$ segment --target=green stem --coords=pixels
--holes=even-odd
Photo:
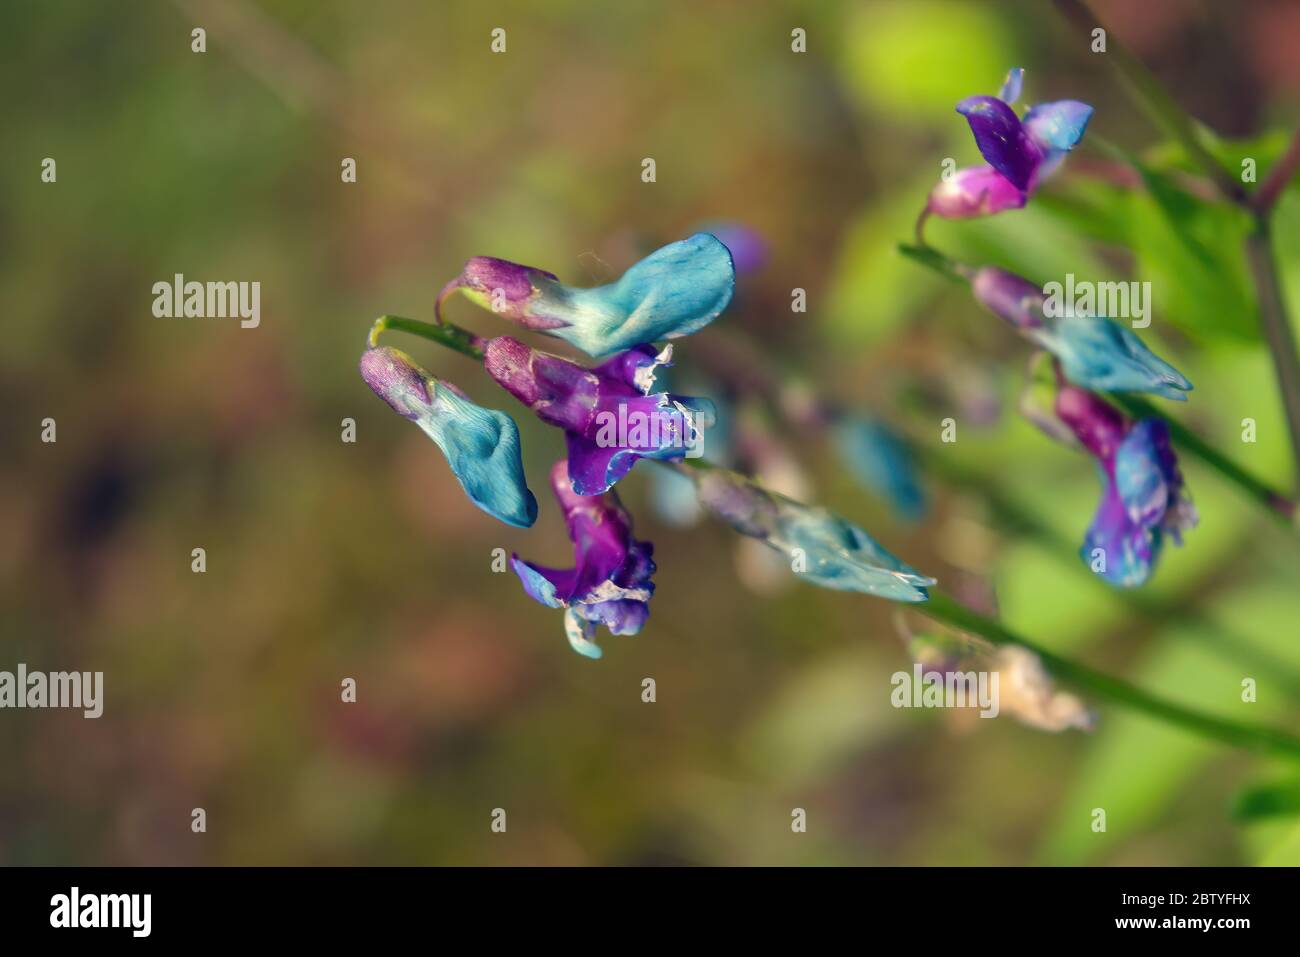
[[[398,316],[384,315],[375,320],[368,337],[368,346],[372,348],[376,347],[381,333],[390,329],[401,331],[421,337],[439,344],[477,360],[483,359],[482,338],[477,336],[462,328],[449,323],[435,324]]]
[[[969,609],[937,590],[931,590],[930,601],[916,607],[917,611],[961,630],[976,634],[996,645],[1019,645],[1037,654],[1047,669],[1060,681],[1088,694],[1166,722],[1198,735],[1220,741],[1233,746],[1300,760],[1300,739],[1282,730],[1224,719],[1155,696],[1125,681],[1053,653],[1022,638],[998,622]]]
[[[1238,487],[1249,497],[1266,508],[1271,516],[1279,520],[1291,530],[1296,531],[1296,504],[1294,500],[1272,488],[1237,465],[1232,460],[1176,421],[1166,416],[1151,404],[1131,396],[1111,394],[1107,398],[1136,417],[1158,417],[1169,424],[1171,434],[1178,445],[1213,468]],[[958,262],[929,247],[918,247],[901,244],[897,247],[901,253],[955,281],[966,281],[973,272],[969,266]]]
[[[1257,293],[1260,325],[1270,351],[1289,430],[1295,468],[1296,481],[1300,481],[1300,355],[1288,316],[1276,268],[1267,213],[1258,213],[1255,228],[1245,239],[1245,254]]]

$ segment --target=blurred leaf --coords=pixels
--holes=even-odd
[[[1148,191],[1129,193],[1130,242],[1137,261],[1137,277],[1151,283],[1155,314],[1198,339],[1229,337],[1254,340],[1259,336],[1255,308],[1242,246],[1252,223],[1243,211],[1222,203],[1211,203],[1189,194],[1169,176],[1130,156],[1129,161],[1142,177]]]
[[[1273,817],[1300,814],[1300,780],[1291,780],[1251,786],[1241,791],[1234,800],[1232,810],[1234,819],[1245,822],[1264,817]]]
[[[929,122],[934,115],[948,115],[956,123],[962,122],[953,112],[957,101],[976,93],[996,94],[1007,71],[1018,63],[1009,62],[1011,46],[1003,20],[992,10],[953,0],[922,0],[918,2],[877,3],[855,6],[844,29],[843,66],[849,90],[873,111],[904,120]]]

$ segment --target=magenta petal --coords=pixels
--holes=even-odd
[[[961,219],[992,215],[1005,210],[1021,208],[1025,205],[1027,194],[1013,185],[989,165],[959,169],[952,177],[940,181],[931,191],[927,208],[933,214],[946,219]]]

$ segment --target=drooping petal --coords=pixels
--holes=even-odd
[[[1045,158],[1053,158],[1072,150],[1082,138],[1094,111],[1090,105],[1074,100],[1062,100],[1034,105],[1027,113],[1022,122],[1023,128],[1032,141],[1038,146]]]
[[[1067,315],[1054,320],[1049,326],[1031,333],[1033,339],[1056,356],[1070,381],[1085,388],[1101,391],[1149,392],[1166,398],[1186,401],[1184,393],[1192,389],[1192,384],[1172,366],[1152,353],[1130,329],[1108,318]]]
[[[1036,170],[1044,157],[1043,151],[1024,129],[1020,120],[1008,104],[993,96],[972,96],[960,102],[956,109],[967,119],[981,154],[988,163],[1018,189],[1026,192],[1030,190]]]
[[[854,590],[903,602],[921,602],[929,598],[925,588],[936,583],[934,579],[924,576],[895,558],[861,529],[824,509],[804,505],[761,487],[733,471],[710,469],[693,473],[700,503],[706,510],[742,534],[757,539],[787,556],[796,572],[819,586],[840,590]]]
[[[926,500],[911,453],[901,439],[881,422],[859,417],[843,417],[835,424],[832,431],[832,439],[842,459],[860,482],[884,497],[903,518],[913,522],[925,513]]]
[[[1184,480],[1171,444],[1168,424],[1162,419],[1144,419],[1134,425],[1116,452],[1114,469],[1117,490],[1131,518],[1146,525],[1158,524],[1173,535],[1176,542],[1181,542],[1181,533],[1195,526],[1197,522],[1197,513],[1185,489]]]
[[[462,290],[478,303],[527,328],[561,338],[593,357],[601,357],[645,343],[687,335],[707,325],[726,308],[734,292],[735,270],[729,248],[709,233],[701,233],[661,248],[630,268],[615,283],[588,289],[567,286],[542,270],[484,257],[469,261],[462,275],[448,284],[439,300]]]
[[[927,208],[930,213],[945,219],[964,219],[991,215],[1010,209],[1018,209],[1025,205],[1028,193],[1016,187],[989,165],[961,169],[935,185],[928,197]]]
[[[551,484],[565,518],[574,553],[575,569],[556,570],[512,556],[512,566],[530,597],[549,607],[566,609],[565,628],[574,649],[589,657],[600,657],[600,650],[593,640],[597,624],[603,624],[615,635],[638,634],[648,617],[648,603],[654,591],[653,545],[633,539],[631,519],[614,492],[588,497],[577,494],[569,477],[568,463],[562,460],[552,467]]]
[[[1081,550],[1081,557],[1096,573],[1111,583],[1124,587],[1139,587],[1149,579],[1162,546],[1162,533],[1159,527],[1145,525],[1132,519],[1111,475],[1102,467],[1103,494]]]
[[[518,428],[507,414],[477,406],[449,383],[435,379],[401,351],[386,347],[368,349],[361,358],[360,369],[364,381],[399,414],[415,422],[438,445],[468,497],[482,510],[504,522],[517,527],[531,527],[537,518],[537,502],[527,487],[522,464]]]

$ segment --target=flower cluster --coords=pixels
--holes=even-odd
[[[568,455],[551,469],[551,486],[573,542],[575,567],[559,571],[513,557],[513,567],[530,598],[564,612],[565,631],[574,650],[590,658],[602,655],[594,635],[601,624],[615,635],[636,635],[644,626],[653,589],[652,545],[632,537],[632,521],[613,489],[642,458],[671,462],[699,456],[705,431],[714,425],[717,410],[709,399],[654,390],[657,369],[671,364],[673,346],[654,343],[691,334],[714,320],[732,299],[737,268],[728,245],[712,234],[702,232],[650,254],[609,285],[588,289],[569,287],[544,270],[489,257],[473,257],[438,296],[436,338],[480,358],[488,375],[545,423],[563,430]],[[375,345],[361,359],[362,377],[396,412],[416,422],[437,443],[468,496],[481,508],[508,524],[528,528],[537,518],[537,503],[525,483],[517,426],[505,413],[478,407],[449,383],[438,381],[399,351]],[[699,479],[698,502],[745,532],[796,558],[791,567],[822,587],[857,590],[901,601],[924,601],[930,580],[895,559],[859,528],[820,509],[809,508],[730,473],[691,470]],[[442,322],[441,307],[457,292],[527,330],[562,339],[601,362],[591,367],[532,347],[509,335],[484,340]],[[737,250],[743,269],[757,268],[764,254],[762,243],[747,229],[723,230]],[[897,449],[888,462],[872,462],[876,472],[891,473]]]

